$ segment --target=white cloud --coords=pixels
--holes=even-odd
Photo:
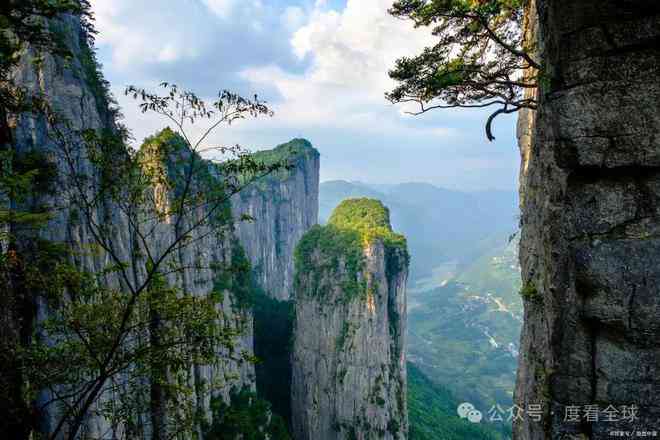
[[[152,63],[173,63],[193,60],[202,53],[216,56],[218,48],[223,49],[233,40],[232,48],[237,48],[236,43],[248,44],[248,49],[253,49],[256,41],[267,29],[278,33],[270,39],[276,41],[288,38],[271,24],[279,22],[279,8],[267,6],[259,0],[91,0],[98,32],[97,46],[102,49],[106,48],[110,50],[112,70],[135,75],[139,69]],[[296,11],[292,9],[289,13],[289,20],[296,20]],[[222,53],[226,57],[236,60],[237,54]],[[296,29],[304,19],[297,17]],[[271,18],[275,10],[278,14]],[[248,55],[255,50],[248,50]]]
[[[237,0],[203,0],[204,4],[212,11],[219,16],[223,18],[227,18],[230,14]]]
[[[278,120],[293,127],[321,125],[331,125],[344,128],[387,131],[406,130],[406,117],[401,115],[400,107],[390,106],[384,98],[384,94],[393,84],[387,73],[399,56],[416,52],[430,42],[427,30],[416,30],[408,23],[391,17],[387,12],[392,0],[349,0],[343,11],[328,10],[319,0],[305,24],[296,31],[291,40],[292,49],[298,58],[311,58],[311,65],[303,74],[291,74],[274,65],[245,69],[241,74],[258,89],[275,86],[283,100],[276,106],[276,116]],[[434,136],[447,136],[452,132],[448,128],[435,128],[429,130],[426,134]]]
[[[398,57],[414,54],[433,41],[428,29],[413,29],[410,23],[393,18],[386,12],[393,0],[349,0],[342,9],[332,10],[327,0],[278,2],[257,0],[92,0],[99,35],[97,40],[105,70],[138,142],[167,123],[151,114],[141,114],[135,103],[122,95],[123,85],[130,84],[153,88],[162,80],[174,81],[199,93],[211,93],[219,88],[229,88],[247,95],[254,92],[271,97],[275,118],[246,121],[220,130],[208,140],[213,143],[268,147],[295,137],[307,137],[320,149],[323,157],[322,177],[377,181],[426,180],[449,186],[471,185],[506,187],[513,183],[518,155],[514,148],[513,123],[498,122],[498,146],[483,142],[483,113],[453,110],[440,111],[417,117],[406,115],[402,106],[389,104],[383,96],[394,84],[387,74]],[[192,127],[193,134],[198,134],[202,127]],[[506,128],[512,135],[499,137]]]
[[[111,48],[112,68],[117,70],[130,71],[137,65],[162,62],[170,63],[193,58],[197,55],[196,43],[200,41],[199,37],[188,24],[184,17],[178,17],[174,5],[161,4],[162,9],[152,11],[154,6],[152,2],[135,0],[91,0],[95,18],[95,25],[98,31],[97,46]],[[152,21],[145,22],[146,18]]]
[[[304,10],[302,8],[295,6],[288,6],[284,11],[281,16],[281,20],[284,25],[286,29],[293,31],[296,30],[302,26],[306,18]]]
[[[392,18],[387,12],[392,0],[349,0],[342,11],[329,10],[325,1],[317,0],[314,7],[306,11],[298,6],[283,7],[275,18],[291,33],[289,51],[301,60],[306,60],[311,64],[302,74],[291,73],[278,62],[257,67],[245,67],[238,73],[255,90],[276,90],[282,99],[276,104],[277,120],[289,127],[303,127],[313,125],[334,125],[348,128],[387,126],[388,130],[404,129],[409,118],[402,114],[401,107],[388,105],[383,95],[393,84],[386,74],[399,56],[416,52],[430,41],[428,30],[415,30],[409,23]],[[99,32],[98,45],[109,48],[110,69],[133,77],[143,66],[160,65],[181,66],[208,50],[218,60],[227,60],[229,54],[214,52],[213,31],[208,29],[221,27],[205,20],[209,10],[224,17],[231,13],[250,12],[247,24],[253,35],[262,34],[267,29],[261,21],[274,11],[258,0],[215,0],[163,1],[157,10],[150,0],[92,0]],[[434,136],[450,131],[442,128],[428,132]],[[153,78],[146,77],[135,79],[141,84]],[[144,23],[145,13],[151,19]]]
[[[171,62],[176,60],[179,56],[179,52],[175,46],[171,44],[167,44],[166,46],[161,49],[158,55],[158,60],[164,62]]]

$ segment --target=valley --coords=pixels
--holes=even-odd
[[[320,183],[320,220],[326,219],[330,209],[343,198],[368,196],[381,199],[390,207],[393,225],[407,235],[411,254],[411,274],[408,290],[408,322],[407,355],[409,363],[409,396],[411,439],[425,439],[418,429],[424,418],[413,410],[423,399],[442,390],[458,402],[470,402],[485,414],[492,406],[511,407],[519,349],[519,337],[522,320],[522,301],[519,294],[518,236],[511,236],[516,227],[515,193],[496,192],[466,193],[441,189],[428,184],[372,185],[356,182],[332,181]],[[491,437],[504,439],[511,435],[509,423],[487,424]],[[446,414],[448,419],[459,426],[461,421],[453,409]],[[434,385],[431,389],[420,392],[420,379]],[[489,216],[482,211],[492,206]]]

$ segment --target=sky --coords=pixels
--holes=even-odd
[[[497,118],[494,130],[496,142],[486,141],[483,127],[488,113],[463,109],[439,110],[415,117],[405,113],[413,108],[390,104],[383,95],[395,85],[386,73],[400,56],[413,55],[434,41],[428,28],[414,29],[409,22],[393,18],[386,12],[393,0],[92,0],[98,34],[96,45],[99,61],[125,116],[124,122],[131,130],[137,143],[168,124],[155,115],[140,113],[135,101],[123,94],[126,85],[134,85],[155,90],[160,82],[167,81],[193,91],[203,97],[211,97],[225,89],[265,99],[274,111],[274,117],[242,121],[215,131],[208,141],[215,145],[240,145],[254,150],[273,147],[296,137],[308,138],[321,153],[321,181],[342,179],[374,183],[427,182],[443,187],[462,190],[516,189],[519,159],[515,139],[515,115]],[[203,127],[197,126],[191,129],[200,133]]]

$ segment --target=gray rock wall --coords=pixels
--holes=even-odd
[[[521,408],[542,403],[545,413],[542,422],[534,422],[529,416],[514,425],[515,440],[566,439],[607,439],[615,431],[660,431],[660,342],[660,270],[655,262],[660,250],[660,5],[656,1],[580,1],[536,0],[538,19],[538,47],[546,77],[541,83],[539,111],[521,115],[519,130],[522,157],[521,182],[522,231],[520,255],[526,300],[520,363],[515,399]],[[604,412],[588,420],[584,413],[590,404],[605,410],[610,404],[620,412],[613,417]],[[637,406],[636,417],[622,422],[624,407]],[[577,422],[565,419],[572,406],[580,408]]]
[[[276,148],[273,152],[281,151],[289,158],[288,162],[294,167],[290,170],[282,171],[267,177],[245,189],[232,199],[233,213],[238,220],[244,213],[253,218],[253,221],[240,221],[236,223],[236,232],[252,264],[258,282],[268,295],[279,300],[289,300],[292,294],[294,269],[293,255],[295,247],[302,235],[318,222],[319,170],[320,165],[319,154],[306,140],[295,140]]]
[[[74,56],[69,63],[46,54],[42,63],[34,64],[32,51],[27,53],[20,68],[15,75],[16,81],[35,93],[42,93],[50,104],[70,125],[70,134],[82,129],[103,130],[116,128],[107,103],[93,86],[88,73],[83,66],[86,48],[77,19],[65,18],[61,23],[61,34],[65,36]],[[55,211],[55,216],[38,233],[39,237],[57,243],[65,243],[75,249],[84,250],[94,243],[90,230],[68,204],[73,192],[72,188],[60,187],[55,195],[39,200],[55,207],[64,207]],[[206,228],[197,229],[191,238],[195,245],[183,247],[171,257],[171,263],[179,267],[210,266],[214,264],[229,264],[232,257],[232,241],[236,239],[231,226],[219,234],[212,233]],[[254,387],[254,366],[249,363],[230,360],[224,352],[218,352],[218,363],[211,365],[191,365],[191,378],[194,388],[203,384],[214,384],[218,387],[214,393],[227,397],[231,386],[243,386]],[[136,238],[130,234],[126,215],[119,207],[109,202],[94,215],[94,221],[110,229],[113,247],[121,260],[131,264],[137,286],[144,277],[144,261],[137,260],[132,250],[140,246]],[[37,151],[45,154],[56,163],[59,176],[66,175],[69,171],[63,159],[62,149],[49,133],[43,119],[22,115],[16,119],[15,142],[17,151]],[[250,311],[234,307],[236,301],[231,292],[226,292],[223,302],[217,306],[224,311],[224,321],[218,323],[235,329],[240,333],[236,347],[237,352],[252,352],[252,317]],[[192,295],[206,295],[214,289],[215,272],[186,269],[177,274],[168,276],[169,283]],[[122,434],[123,427],[111,425],[100,413],[100,407],[96,404],[91,410],[82,432],[92,439]],[[106,254],[96,255],[90,252],[81,252],[74,261],[80,269],[98,272],[113,262]],[[166,222],[156,225],[151,249],[157,254],[172,242],[175,236],[173,224]],[[87,152],[75,135],[70,135],[72,145],[78,143],[78,148],[73,151],[78,169],[95,176],[96,171],[87,156]],[[55,406],[48,406],[41,422],[42,429],[47,432],[53,430],[60,415]],[[149,437],[152,430],[150,413],[139,414],[144,437]],[[125,280],[112,273],[106,281],[109,286],[125,288]],[[45,304],[38,304],[37,320],[51,313]],[[209,398],[193,397],[208,411]],[[187,219],[184,224],[189,224],[204,216],[204,212],[196,212],[197,217]],[[50,399],[51,394],[45,391],[38,400],[44,402]],[[113,395],[105,394],[100,400],[114,399]],[[30,240],[27,234],[23,239]]]
[[[295,168],[282,175],[271,176],[235,198],[236,217],[246,211],[256,218],[253,224],[230,225],[215,234],[205,228],[197,229],[190,238],[193,244],[182,248],[172,256],[170,263],[178,267],[190,268],[168,276],[169,283],[192,295],[206,295],[214,289],[215,271],[202,271],[191,268],[230,264],[235,251],[234,243],[240,239],[255,263],[265,262],[261,280],[266,288],[280,297],[288,297],[293,271],[292,255],[294,245],[303,233],[317,220],[319,154],[309,146],[295,159]],[[86,53],[87,48],[77,20],[70,17],[62,20],[59,33],[64,36],[74,55],[70,63],[46,54],[40,63],[33,63],[33,53],[27,52],[20,68],[15,73],[15,80],[33,93],[43,93],[51,105],[70,125],[70,133],[83,129],[99,130],[116,128],[109,104],[99,93],[84,64],[91,62]],[[222,395],[227,401],[231,387],[254,387],[254,364],[229,359],[226,352],[219,352],[217,364],[209,365],[191,365],[190,379],[193,389],[212,384],[215,388],[214,395]],[[42,198],[39,202],[61,207],[53,218],[38,234],[40,238],[69,245],[75,249],[83,249],[93,241],[88,227],[68,207],[72,188],[60,187],[55,195]],[[94,220],[110,229],[113,245],[120,258],[133,266],[136,284],[144,278],[144,261],[136,261],[133,251],[139,245],[136,237],[130,235],[127,216],[116,206],[108,202],[95,215]],[[56,163],[59,173],[67,173],[61,150],[50,137],[44,119],[21,115],[15,119],[15,144],[18,151],[37,151],[45,154]],[[223,311],[224,321],[217,324],[235,329],[240,333],[234,348],[235,353],[253,353],[252,316],[249,310],[237,307],[237,299],[227,290],[219,307]],[[101,415],[99,405],[93,407],[83,429],[83,434],[91,438],[108,438],[125,434],[122,426],[113,425]],[[175,234],[173,224],[167,220],[153,225],[155,232],[151,249],[159,253],[172,242]],[[75,263],[81,269],[98,272],[111,262],[107,255],[94,256],[87,252],[77,257]],[[144,413],[137,415],[141,438],[149,438],[154,429],[159,429],[162,438],[167,437],[167,426],[151,427],[152,416],[146,407]],[[74,151],[77,167],[93,176],[96,171],[79,139],[73,136],[73,142],[80,145]],[[40,423],[44,432],[52,431],[59,415],[56,409],[49,406]],[[192,397],[208,418],[209,394]],[[108,285],[123,288],[124,281],[117,276],[111,275],[107,277]],[[42,303],[37,312],[38,320],[52,312]],[[190,224],[207,214],[199,210],[184,224]],[[51,396],[45,391],[39,399],[45,403]],[[116,397],[107,393],[101,399],[102,403]],[[31,237],[27,234],[23,238],[29,241]]]
[[[407,256],[400,250],[389,252],[382,242],[375,242],[364,249],[365,267],[358,277],[369,284],[367,297],[350,295],[350,270],[342,257],[328,265],[327,255],[319,248],[313,252],[312,269],[300,275],[300,281],[295,290],[295,320],[292,362],[292,413],[293,435],[295,440],[382,440],[407,439],[408,426],[407,421],[405,349]]]

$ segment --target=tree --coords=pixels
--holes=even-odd
[[[253,361],[246,353],[235,352],[235,340],[243,329],[227,325],[224,296],[231,290],[238,310],[251,306],[247,285],[250,267],[239,245],[231,242],[232,223],[229,199],[256,179],[288,166],[286,159],[273,163],[257,162],[241,146],[209,147],[206,139],[218,127],[246,118],[272,115],[265,103],[223,90],[211,104],[172,84],[163,84],[163,95],[132,87],[126,91],[139,101],[143,111],[161,114],[172,127],[149,139],[138,152],[126,146],[128,133],[115,120],[117,113],[109,110],[110,121],[102,128],[75,127],[49,105],[49,96],[31,95],[13,82],[10,73],[27,49],[48,56],[68,56],[67,45],[49,44],[57,32],[60,14],[85,15],[86,2],[29,0],[0,6],[2,33],[13,38],[3,49],[2,93],[3,149],[0,188],[3,204],[0,220],[3,232],[0,260],[3,299],[20,313],[2,313],[3,346],[1,387],[6,401],[10,437],[25,438],[37,430],[38,419],[47,409],[53,422],[48,437],[76,439],[89,415],[99,414],[130,437],[144,428],[147,407],[155,438],[191,431],[200,422],[199,403],[218,384],[192,385],[190,377],[197,365]],[[13,144],[10,118],[29,118],[45,128],[49,139],[27,152]],[[112,100],[87,40],[82,42],[84,79],[107,107]],[[186,249],[213,236],[226,252],[201,262],[188,262],[178,258]],[[56,243],[40,237],[52,220],[64,218],[72,224],[82,239]],[[194,272],[213,277],[213,290],[195,295],[179,279]],[[197,140],[190,136],[190,124],[205,121],[210,124]],[[213,164],[200,155],[216,152],[222,160]],[[18,321],[18,331],[10,331],[4,332]]]
[[[130,434],[144,428],[136,421],[145,406],[149,406],[153,439],[192,431],[199,422],[198,395],[214,392],[191,384],[190,374],[195,365],[215,365],[227,361],[250,362],[248,353],[234,353],[234,340],[242,334],[242,328],[228,327],[222,299],[228,290],[235,294],[238,307],[250,307],[249,292],[243,292],[250,267],[239,246],[231,243],[231,256],[189,264],[178,257],[190,246],[214,236],[219,246],[227,245],[233,225],[229,199],[255,180],[287,166],[286,160],[268,164],[257,162],[242,147],[206,147],[205,140],[217,127],[245,118],[272,114],[268,107],[256,97],[250,100],[224,90],[210,106],[192,92],[179,89],[176,85],[163,83],[163,96],[130,86],[125,92],[139,100],[142,111],[163,115],[176,129],[165,129],[157,136],[147,139],[140,151],[131,151],[117,133],[72,129],[67,122],[49,113],[50,134],[58,148],[58,160],[65,165],[58,176],[59,186],[65,190],[57,204],[75,212],[88,241],[51,252],[36,251],[39,258],[47,257],[25,278],[54,312],[38,324],[40,334],[20,354],[33,394],[47,390],[50,397],[39,405],[39,411],[56,406],[57,422],[49,437],[55,439],[64,432],[70,440],[75,439],[86,418],[95,411]],[[215,289],[200,296],[190,293],[177,279],[197,271],[214,276]],[[92,252],[94,260],[106,263],[99,271],[73,263]],[[197,140],[192,139],[188,126],[200,121],[210,121]],[[211,163],[200,156],[213,151],[225,158],[219,163]],[[124,236],[131,237],[132,249],[126,253]],[[73,359],[78,367],[73,372],[68,366]],[[112,399],[101,400],[103,395],[114,395]],[[80,162],[83,156],[92,166]]]
[[[211,405],[214,417],[213,422],[204,433],[203,440],[291,440],[283,419],[272,412],[270,403],[260,398],[248,388],[240,389],[231,389],[229,405],[220,399],[214,399]]]
[[[17,360],[13,355],[13,348],[29,341],[33,314],[33,301],[26,295],[19,272],[21,264],[18,251],[15,232],[17,228],[33,228],[44,224],[48,219],[47,213],[16,209],[16,204],[22,204],[33,189],[42,189],[52,176],[53,167],[32,153],[19,158],[14,152],[10,117],[20,112],[39,112],[41,105],[39,97],[27,95],[25,89],[16,85],[11,75],[28,47],[68,56],[67,50],[54,39],[48,25],[48,20],[62,14],[70,14],[79,18],[90,39],[94,34],[89,13],[89,4],[87,0],[7,0],[0,3],[0,205],[0,280],[3,290],[0,300],[0,392],[3,396],[0,406],[0,430],[8,438],[27,438],[34,420],[28,402],[24,399],[22,370],[17,367]]]
[[[416,27],[431,27],[433,35],[438,38],[438,42],[418,55],[399,59],[389,75],[400,84],[385,96],[393,103],[413,102],[420,106],[420,110],[412,114],[419,114],[439,108],[497,108],[486,121],[486,136],[491,141],[495,139],[492,133],[492,122],[498,115],[516,112],[523,108],[536,109],[537,102],[526,90],[537,89],[539,64],[531,55],[534,48],[523,45],[523,11],[527,0],[399,0],[394,3],[389,12],[395,17],[411,20]]]

